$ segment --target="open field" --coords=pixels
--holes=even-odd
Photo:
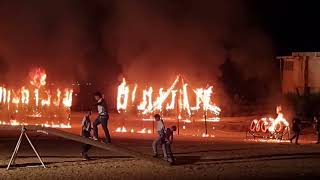
[[[17,161],[17,167],[7,171],[5,169],[15,145],[19,132],[15,131],[0,131],[0,179],[129,179],[238,179],[242,178],[251,179],[290,179],[313,178],[320,177],[320,172],[317,167],[320,167],[320,145],[311,144],[315,137],[310,133],[302,135],[302,145],[292,145],[287,142],[276,143],[272,141],[265,142],[250,140],[245,140],[245,133],[235,128],[221,128],[224,127],[237,127],[231,119],[223,119],[217,124],[217,128],[209,132],[215,137],[204,138],[199,136],[185,135],[176,136],[173,148],[177,161],[177,165],[173,166],[167,166],[131,157],[125,154],[92,148],[90,155],[93,159],[89,161],[83,161],[80,156],[80,143],[60,138],[49,136],[31,133],[30,136],[48,168],[44,169],[40,166],[31,149],[24,140]],[[111,125],[113,141],[114,144],[141,153],[152,155],[151,147],[151,143],[155,136],[153,134],[119,133],[113,131],[118,125]],[[64,130],[78,134],[79,126],[74,125],[73,128]]]

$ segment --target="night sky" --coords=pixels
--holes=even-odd
[[[251,8],[257,15],[256,21],[265,31],[271,35],[274,44],[276,48],[275,54],[281,55],[289,53],[293,51],[320,51],[320,30],[319,21],[320,17],[319,10],[319,1],[311,1],[295,0],[291,1],[287,0],[266,0],[264,1],[251,1]]]

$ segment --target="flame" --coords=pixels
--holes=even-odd
[[[143,90],[143,101],[139,104],[141,105],[138,105],[137,109],[143,111],[143,114],[147,114],[148,111],[151,112],[153,107],[152,104],[152,98],[153,88],[151,87],[147,90]]]
[[[154,103],[155,110],[156,109],[160,111],[162,111],[162,106],[163,102],[167,99],[170,94],[175,87],[178,82],[180,78],[180,75],[178,75],[173,83],[168,89],[166,92],[163,92],[163,88],[160,88],[159,92],[159,96]],[[148,110],[151,112],[154,110]],[[146,113],[145,111],[144,113]]]
[[[70,109],[72,102],[72,98],[73,90],[66,88],[63,93],[63,98],[62,93],[59,87],[55,92],[45,88],[39,88],[46,85],[46,79],[47,75],[43,69],[38,68],[34,70],[29,73],[31,86],[23,86],[18,89],[10,89],[4,86],[0,86],[0,104],[4,104],[8,106],[3,112],[8,113],[9,116],[17,114],[20,118],[22,114],[22,121],[26,117],[46,117],[54,118],[62,115],[61,112],[66,113],[70,113]],[[40,125],[51,127],[67,128],[72,126],[69,123],[65,124],[46,123]],[[10,122],[1,122],[1,124],[17,125],[26,124],[25,122],[20,122],[17,120],[10,120]],[[40,105],[43,106],[51,107],[52,104],[58,107],[64,107],[62,108],[55,109],[45,108],[38,108]],[[68,117],[67,120],[71,120]]]
[[[175,108],[175,102],[177,90],[172,90],[171,93],[171,98],[172,96],[170,104],[168,103],[166,107],[166,110],[171,110]]]
[[[39,89],[35,89],[34,91],[35,97],[35,103],[38,108],[39,104]]]
[[[118,127],[116,130],[116,132],[122,133],[126,133],[127,131],[127,130],[123,125],[122,127]]]
[[[14,104],[19,104],[20,102],[19,92],[16,92],[12,90],[13,95],[12,102]]]
[[[3,91],[4,88],[0,86],[0,103],[2,103],[3,95],[3,93],[4,89]]]
[[[27,89],[23,86],[21,89],[21,102],[24,104],[29,104],[29,96],[30,94],[28,89]]]
[[[152,131],[149,129],[143,128],[142,130],[138,131],[137,132],[137,133],[144,134],[152,134]]]
[[[73,90],[71,89],[67,89],[67,87],[64,91],[63,105],[66,107],[68,107],[68,108],[72,106],[72,98]]]
[[[189,99],[187,89],[188,84],[184,84],[183,87],[183,109],[186,110],[189,116],[191,115],[191,112],[189,103]]]
[[[283,115],[281,106],[277,106],[276,110],[277,114],[277,116],[275,119],[270,117],[263,117],[259,120],[255,119],[253,120],[250,126],[250,130],[259,132],[260,131],[265,132],[269,131],[272,134],[279,131],[283,130],[283,126],[286,127],[290,126],[289,125],[288,121],[284,118],[284,115]],[[281,129],[276,129],[279,128]]]
[[[45,91],[45,92],[47,96],[47,98],[46,99],[42,99],[41,104],[43,106],[50,106],[51,104],[51,96],[49,91]]]
[[[181,115],[183,110],[189,117],[193,115],[193,111],[203,110],[207,116],[207,112],[211,112],[210,115],[216,116],[220,114],[221,110],[218,106],[212,103],[213,87],[211,86],[207,88],[200,88],[192,89],[192,92],[194,92],[196,100],[196,103],[194,107],[190,107],[188,90],[189,86],[183,79],[179,74],[175,80],[168,89],[160,87],[156,97],[153,101],[153,95],[154,89],[150,85],[147,89],[142,89],[142,100],[136,107],[139,112],[143,115],[154,113],[155,111],[160,112],[172,110],[177,109],[177,114]],[[118,86],[117,103],[117,109],[120,113],[120,110],[126,111],[128,107],[128,103],[129,95],[131,95],[132,106],[136,99],[137,84],[135,84],[131,93],[129,87],[126,83],[125,79],[123,79],[121,84]],[[182,81],[182,87],[177,87],[178,81]],[[219,120],[218,118],[209,119],[215,122]],[[176,98],[178,95],[178,106],[176,106]],[[171,100],[169,102],[168,97],[171,96]]]
[[[277,106],[276,110],[277,114],[277,115],[276,119],[274,119],[270,127],[268,128],[269,132],[274,133],[276,130],[276,126],[279,124],[283,123],[283,125],[288,126],[289,126],[289,124],[286,119],[285,119],[283,114],[282,112],[282,108],[281,106]]]
[[[53,100],[53,104],[56,106],[59,106],[60,105],[61,97],[61,90],[58,88],[56,91],[56,96],[57,96],[55,100]]]
[[[126,84],[126,82],[124,78],[123,77],[122,83],[118,86],[117,103],[117,109],[120,113],[120,110],[124,110],[125,111],[127,107],[128,101],[129,88]]]
[[[45,70],[41,69],[42,68],[39,68],[35,69],[29,73],[30,78],[31,80],[30,79],[30,84],[36,87],[36,88],[40,88],[41,86],[45,86],[46,84],[46,80],[47,76]]]
[[[138,87],[136,83],[132,92],[132,100],[131,98],[132,101],[132,105],[134,103],[136,95],[135,97],[137,89],[137,87]]]

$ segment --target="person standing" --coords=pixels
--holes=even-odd
[[[315,128],[317,136],[317,140],[316,144],[319,144],[320,142],[320,122],[318,117],[314,117],[315,121]]]
[[[156,123],[156,129],[159,136],[154,140],[152,144],[153,152],[154,153],[153,157],[158,157],[158,145],[163,144],[165,140],[165,128],[163,120],[162,120],[160,115],[159,114],[155,114],[154,116]]]
[[[93,123],[93,127],[94,135],[93,139],[96,140],[98,140],[98,125],[102,124],[101,125],[103,129],[105,134],[105,138],[104,142],[107,143],[111,143],[111,138],[109,133],[108,126],[109,115],[107,105],[105,101],[100,92],[96,92],[94,95],[94,97],[97,102],[95,105],[97,106],[98,113],[98,117],[96,119]]]
[[[294,133],[294,134],[290,139],[291,144],[294,139],[295,139],[295,144],[298,144],[298,142],[301,130],[301,122],[299,118],[293,118],[292,125],[292,129]]]

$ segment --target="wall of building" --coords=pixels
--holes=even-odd
[[[284,94],[291,93],[296,93],[298,89],[300,94],[304,94],[305,82],[309,88],[311,93],[320,93],[320,56],[316,53],[303,54],[299,53],[298,56],[290,56],[277,58],[283,61],[281,70],[282,82],[282,90]],[[297,53],[293,53],[293,55],[297,55]]]

